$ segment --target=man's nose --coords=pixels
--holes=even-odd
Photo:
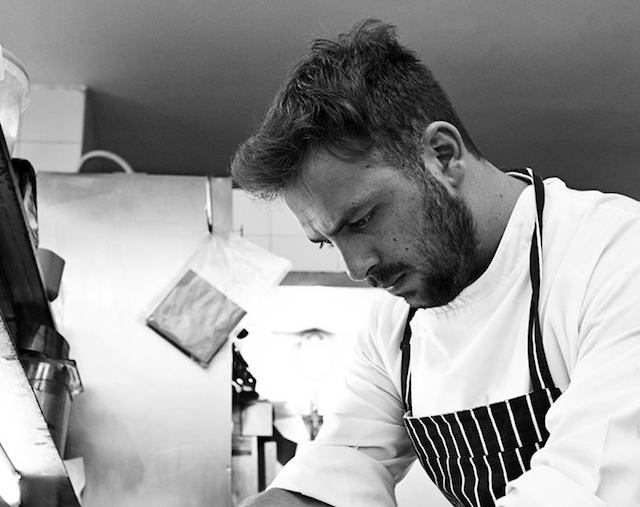
[[[370,269],[379,263],[379,257],[375,250],[362,243],[351,242],[337,245],[343,260],[346,272],[350,279],[354,281],[364,281]]]

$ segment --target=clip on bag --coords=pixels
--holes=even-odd
[[[180,272],[178,278],[147,318],[146,324],[204,367],[208,365],[218,350],[233,332],[246,313],[259,304],[270,289],[279,284],[291,267],[290,261],[275,255],[241,237],[232,235],[227,237],[213,233],[208,236]]]

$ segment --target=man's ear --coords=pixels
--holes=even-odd
[[[460,163],[466,150],[461,136],[457,128],[453,125],[444,121],[436,121],[429,124],[425,130],[423,140],[423,156],[434,162],[436,159],[444,176],[447,171],[454,169],[454,166]]]

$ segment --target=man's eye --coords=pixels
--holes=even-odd
[[[368,224],[372,216],[372,213],[368,213],[367,215],[356,221],[349,224],[349,227],[353,230],[361,230],[365,228]]]
[[[330,241],[324,240],[317,242],[319,250],[320,249],[321,249],[325,246],[328,248],[333,248],[333,244]]]

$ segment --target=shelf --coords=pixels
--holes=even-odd
[[[79,503],[74,493],[63,462],[55,446],[36,398],[19,359],[15,343],[16,333],[21,324],[37,323],[55,327],[26,223],[25,214],[16,178],[2,133],[0,128],[0,310],[2,314],[0,321],[0,405],[2,412],[0,419],[0,442],[7,456],[21,477],[20,486],[23,507],[79,507]]]

